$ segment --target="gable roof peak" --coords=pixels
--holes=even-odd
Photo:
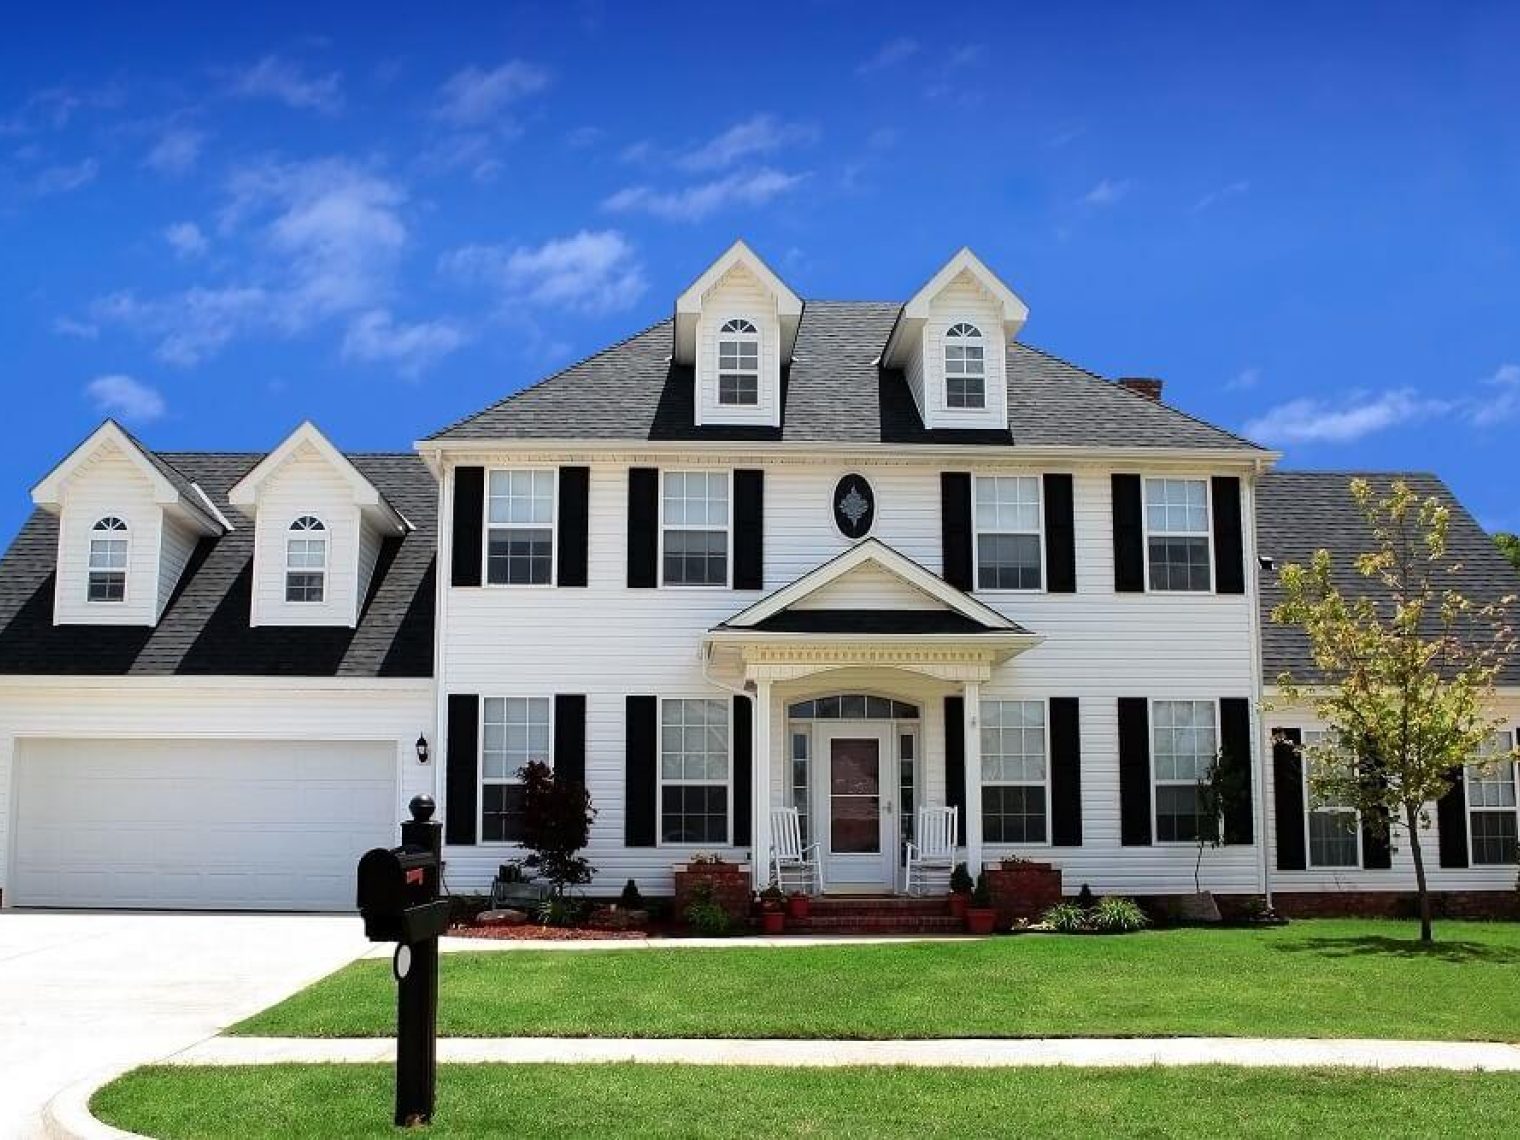
[[[304,449],[313,451],[347,483],[352,490],[354,503],[384,526],[398,533],[412,529],[405,517],[390,503],[379,489],[309,420],[305,420],[228,491],[228,502],[250,517],[255,516],[257,499],[264,484],[291,458]]]
[[[781,339],[783,363],[789,363],[804,305],[802,299],[741,239],[737,239],[676,298],[674,357],[682,363],[692,363],[696,350],[696,324],[702,310],[706,294],[734,268],[742,267],[752,274],[775,299],[782,334]]]

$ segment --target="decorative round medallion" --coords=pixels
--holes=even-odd
[[[873,489],[864,477],[854,472],[841,477],[834,490],[832,500],[834,522],[841,534],[852,540],[863,538],[872,530],[875,514],[875,498]]]

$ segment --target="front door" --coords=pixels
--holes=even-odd
[[[846,893],[891,891],[894,884],[896,822],[890,726],[865,723],[826,726],[821,733],[822,779],[818,781],[820,803],[815,817],[824,823],[819,838],[825,863],[824,877],[828,890]]]

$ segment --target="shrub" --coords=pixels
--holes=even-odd
[[[1042,923],[1054,930],[1066,933],[1079,933],[1090,929],[1087,910],[1075,902],[1061,902],[1047,909],[1042,918]]]
[[[979,909],[991,908],[992,902],[990,888],[985,872],[981,872],[977,877],[972,895],[971,905]]]
[[[1128,898],[1113,896],[1103,898],[1088,913],[1089,922],[1094,930],[1111,933],[1124,933],[1137,931],[1149,925],[1149,920],[1137,903]]]
[[[715,937],[725,935],[729,932],[730,920],[726,911],[716,902],[710,883],[700,882],[693,889],[691,899],[683,914],[684,920],[693,933],[703,936]]]
[[[1077,896],[1077,905],[1085,910],[1089,909],[1095,905],[1096,900],[1089,885],[1084,882]]]
[[[969,894],[973,888],[973,882],[965,863],[958,863],[953,869],[949,879],[949,888],[952,893]]]
[[[625,909],[636,910],[645,910],[645,904],[635,881],[631,877],[626,883],[619,897],[619,905]]]
[[[596,814],[583,783],[557,777],[548,765],[534,759],[520,770],[523,788],[523,820],[522,845],[533,853],[523,862],[550,882],[554,896],[562,897],[568,887],[589,883],[595,870],[579,853],[588,843],[590,826]]]
[[[767,909],[780,909],[784,907],[786,902],[786,895],[779,885],[771,882],[759,895],[759,902]]]
[[[576,925],[584,917],[584,908],[579,900],[557,895],[544,900],[537,908],[537,918],[542,925],[554,927],[568,927]]]

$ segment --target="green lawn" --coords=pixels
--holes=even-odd
[[[1345,1136],[1478,1138],[1520,1135],[1520,1076],[1512,1074],[1359,1073],[1342,1070],[1097,1069],[950,1070],[946,1069],[802,1069],[657,1066],[473,1066],[445,1066],[440,1072],[438,1110],[429,1137],[884,1137],[1049,1136],[1240,1137]],[[229,1068],[154,1067],[137,1070],[100,1091],[91,1105],[99,1119],[152,1137],[239,1140],[391,1136],[392,1075],[388,1066],[284,1066]]]
[[[1119,937],[1033,936],[962,942],[760,948],[468,953],[444,955],[438,1031],[445,1036],[572,1036],[874,1038],[914,1037],[1215,1035],[1520,1040],[1520,924],[1444,923],[1433,948],[1420,948],[1413,924],[1328,919],[1263,930],[1189,929]],[[236,1034],[284,1036],[382,1036],[394,1032],[394,989],[389,962],[372,960],[355,964],[232,1029]]]

